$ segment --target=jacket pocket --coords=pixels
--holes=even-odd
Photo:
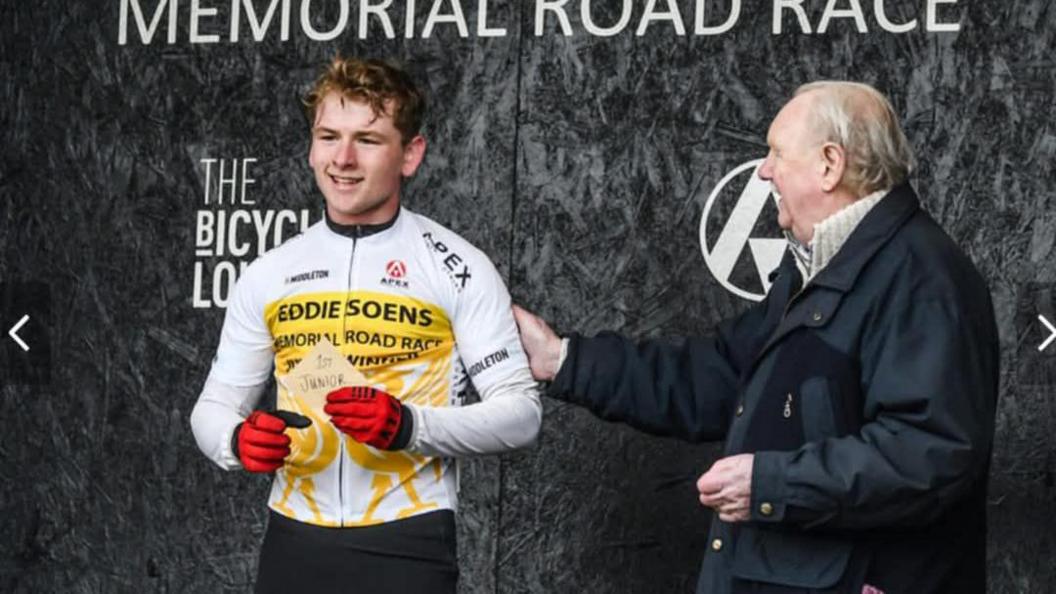
[[[740,579],[777,585],[814,589],[831,588],[844,578],[852,552],[852,544],[845,541],[785,530],[769,530],[745,526],[739,530],[731,571],[733,576]]]
[[[841,416],[837,414],[836,408],[839,404],[835,399],[838,395],[833,392],[827,377],[813,377],[803,382],[800,392],[800,412],[804,438],[806,442],[818,441],[830,437],[836,437],[844,433],[838,425],[837,420]]]

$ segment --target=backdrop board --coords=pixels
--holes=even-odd
[[[403,191],[407,205],[460,233],[492,257],[517,301],[540,313],[563,333],[615,329],[640,338],[701,334],[762,296],[780,244],[770,192],[751,182],[756,160],[765,156],[768,123],[799,84],[825,78],[868,81],[891,98],[920,163],[912,177],[926,208],[967,251],[990,283],[1001,332],[1002,378],[989,501],[989,590],[995,593],[1056,592],[1056,369],[1040,316],[1056,320],[1056,135],[1049,106],[1056,91],[1056,9],[1044,0],[316,0],[44,0],[0,6],[0,292],[3,296],[0,465],[0,590],[7,592],[249,592],[266,517],[267,478],[218,470],[197,450],[187,421],[212,359],[231,287],[246,264],[320,218],[323,204],[307,164],[308,125],[299,101],[321,66],[335,54],[388,58],[404,64],[429,95],[426,162]],[[636,433],[547,398],[542,435],[532,450],[462,464],[459,527],[463,593],[692,592],[711,514],[696,502],[694,480],[721,454],[719,444],[692,445]],[[33,359],[6,333],[27,314],[22,328]]]

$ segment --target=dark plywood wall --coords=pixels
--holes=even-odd
[[[195,256],[197,211],[306,209],[314,222],[322,205],[306,163],[308,135],[298,96],[333,52],[402,60],[430,94],[427,161],[405,190],[407,205],[458,231],[493,257],[517,301],[540,312],[565,333],[615,329],[639,337],[701,333],[750,304],[723,289],[704,266],[698,231],[706,197],[723,176],[741,163],[764,156],[768,122],[798,84],[823,77],[869,81],[891,97],[920,160],[914,180],[927,209],[968,252],[990,282],[1002,330],[1002,387],[991,479],[989,568],[991,593],[1056,591],[1056,489],[1056,375],[1035,316],[1055,314],[1056,142],[1050,106],[1056,83],[1053,61],[1056,9],[1041,0],[958,2],[939,6],[938,21],[960,23],[957,32],[927,31],[926,1],[884,1],[889,20],[919,26],[901,35],[881,30],[871,6],[863,6],[868,33],[859,33],[853,18],[833,19],[824,34],[804,34],[790,11],[774,35],[773,2],[744,0],[736,24],[721,35],[694,35],[695,1],[677,1],[686,35],[660,19],[634,34],[649,2],[633,0],[627,29],[609,37],[587,34],[577,0],[566,5],[571,35],[564,35],[555,13],[547,13],[539,31],[538,1],[440,2],[442,15],[461,7],[469,33],[442,22],[423,38],[433,1],[418,0],[411,38],[405,37],[405,2],[391,8],[395,39],[374,28],[360,40],[354,1],[345,33],[330,41],[309,40],[300,27],[301,1],[291,1],[291,34],[284,42],[274,25],[259,43],[244,25],[239,43],[226,40],[230,3],[203,3],[218,9],[198,33],[220,35],[218,44],[190,43],[189,2],[178,2],[177,42],[167,44],[164,18],[150,44],[141,43],[132,23],[127,45],[118,44],[121,1],[64,3],[47,0],[0,7],[0,139],[0,281],[46,281],[50,288],[51,383],[41,386],[5,384],[0,392],[2,482],[0,500],[0,590],[15,592],[249,592],[265,517],[266,478],[219,471],[197,451],[187,421],[215,349],[224,310],[194,306],[196,265],[210,271],[230,256]],[[692,592],[710,515],[696,503],[693,481],[719,455],[719,448],[645,436],[547,399],[543,434],[533,450],[463,464],[459,526],[463,592]],[[205,205],[206,159],[252,159],[251,205]],[[590,13],[598,26],[620,22],[622,2],[593,2]],[[314,3],[313,22],[320,31],[338,22],[341,2]],[[732,3],[707,0],[707,24],[719,25]],[[807,1],[806,16],[816,32],[826,3]],[[481,37],[478,20],[485,4],[488,27],[505,33]],[[140,1],[148,19],[158,2]]]

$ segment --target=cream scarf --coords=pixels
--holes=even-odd
[[[843,208],[815,225],[813,238],[809,245],[803,245],[786,231],[786,236],[796,257],[797,265],[803,276],[805,284],[818,274],[831,260],[843,245],[854,230],[874,206],[887,194],[888,190],[880,190],[864,197]]]

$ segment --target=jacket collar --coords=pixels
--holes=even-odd
[[[859,274],[869,260],[919,208],[919,200],[914,190],[907,181],[896,186],[870,210],[854,230],[841,248],[832,258],[828,265],[811,280],[811,284],[836,289],[845,292],[851,288]]]

